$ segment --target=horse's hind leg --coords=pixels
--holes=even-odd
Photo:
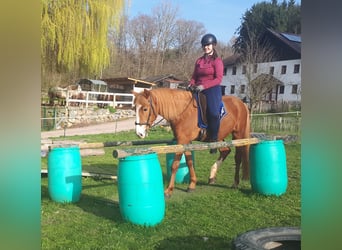
[[[237,188],[239,184],[240,179],[239,175],[241,162],[242,162],[242,152],[241,147],[236,147],[236,150],[234,158],[235,160],[235,169],[234,182],[232,186],[232,188]]]
[[[226,148],[221,148],[220,151],[220,155],[219,157],[211,167],[210,175],[208,180],[208,184],[214,184],[216,180],[216,178],[217,172],[219,168],[223,162],[229,154],[231,151],[232,150],[228,147]]]
[[[249,154],[249,146],[247,145],[247,146],[236,147],[235,160],[235,165],[236,163],[235,172],[234,183],[232,186],[233,188],[237,188],[239,184],[240,179],[239,174],[240,170],[240,166],[242,163],[242,179],[245,180],[249,180],[249,158],[248,160]]]
[[[196,187],[197,178],[196,177],[195,171],[193,166],[192,153],[193,152],[188,151],[184,153],[186,158],[186,161],[189,171],[190,178],[190,182],[188,188],[188,192],[194,191]]]

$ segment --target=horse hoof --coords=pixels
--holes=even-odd
[[[171,198],[171,194],[168,194],[164,193],[164,198],[167,199]]]
[[[196,190],[193,188],[188,188],[187,191],[189,193],[194,192]]]
[[[209,178],[208,180],[208,184],[214,184],[216,180],[216,178]]]
[[[230,187],[233,189],[238,189],[238,185],[234,184]]]

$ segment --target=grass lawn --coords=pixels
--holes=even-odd
[[[219,170],[216,184],[208,186],[207,182],[210,168],[219,154],[211,155],[206,151],[195,151],[195,168],[198,181],[196,191],[192,193],[186,193],[187,184],[176,184],[176,188],[171,198],[166,200],[165,217],[160,224],[150,227],[139,226],[123,220],[119,210],[117,181],[113,180],[86,177],[82,178],[82,193],[80,201],[76,203],[64,204],[54,202],[49,198],[47,177],[42,177],[41,184],[42,191],[41,220],[42,249],[216,249],[232,249],[232,241],[238,234],[258,228],[278,226],[300,226],[301,218],[301,207],[300,144],[285,144],[288,176],[288,187],[286,193],[281,196],[266,196],[252,192],[250,183],[246,181],[242,182],[239,189],[231,189],[234,171],[233,156],[234,150]],[[82,157],[82,170],[116,175],[119,160],[112,157],[113,148],[105,148],[106,152],[105,156],[96,156]],[[136,134],[132,131],[112,134],[66,137],[73,140],[81,139],[88,142],[114,141],[121,140],[137,140]],[[149,140],[162,139],[172,139],[172,134],[161,128],[157,128],[150,133]],[[164,178],[164,186],[167,186],[166,173],[166,155],[158,155]],[[42,168],[47,168],[47,159],[42,157]]]

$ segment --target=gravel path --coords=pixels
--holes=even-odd
[[[41,140],[46,140],[46,139],[59,137],[79,135],[97,134],[108,133],[114,133],[124,131],[134,130],[135,126],[134,124],[135,120],[135,117],[130,117],[132,118],[128,118],[121,120],[120,120],[113,122],[109,122],[80,127],[74,128],[70,128],[51,131],[41,132]]]

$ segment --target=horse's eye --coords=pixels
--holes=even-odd
[[[143,107],[143,111],[146,112],[148,109],[145,107],[144,109]]]

